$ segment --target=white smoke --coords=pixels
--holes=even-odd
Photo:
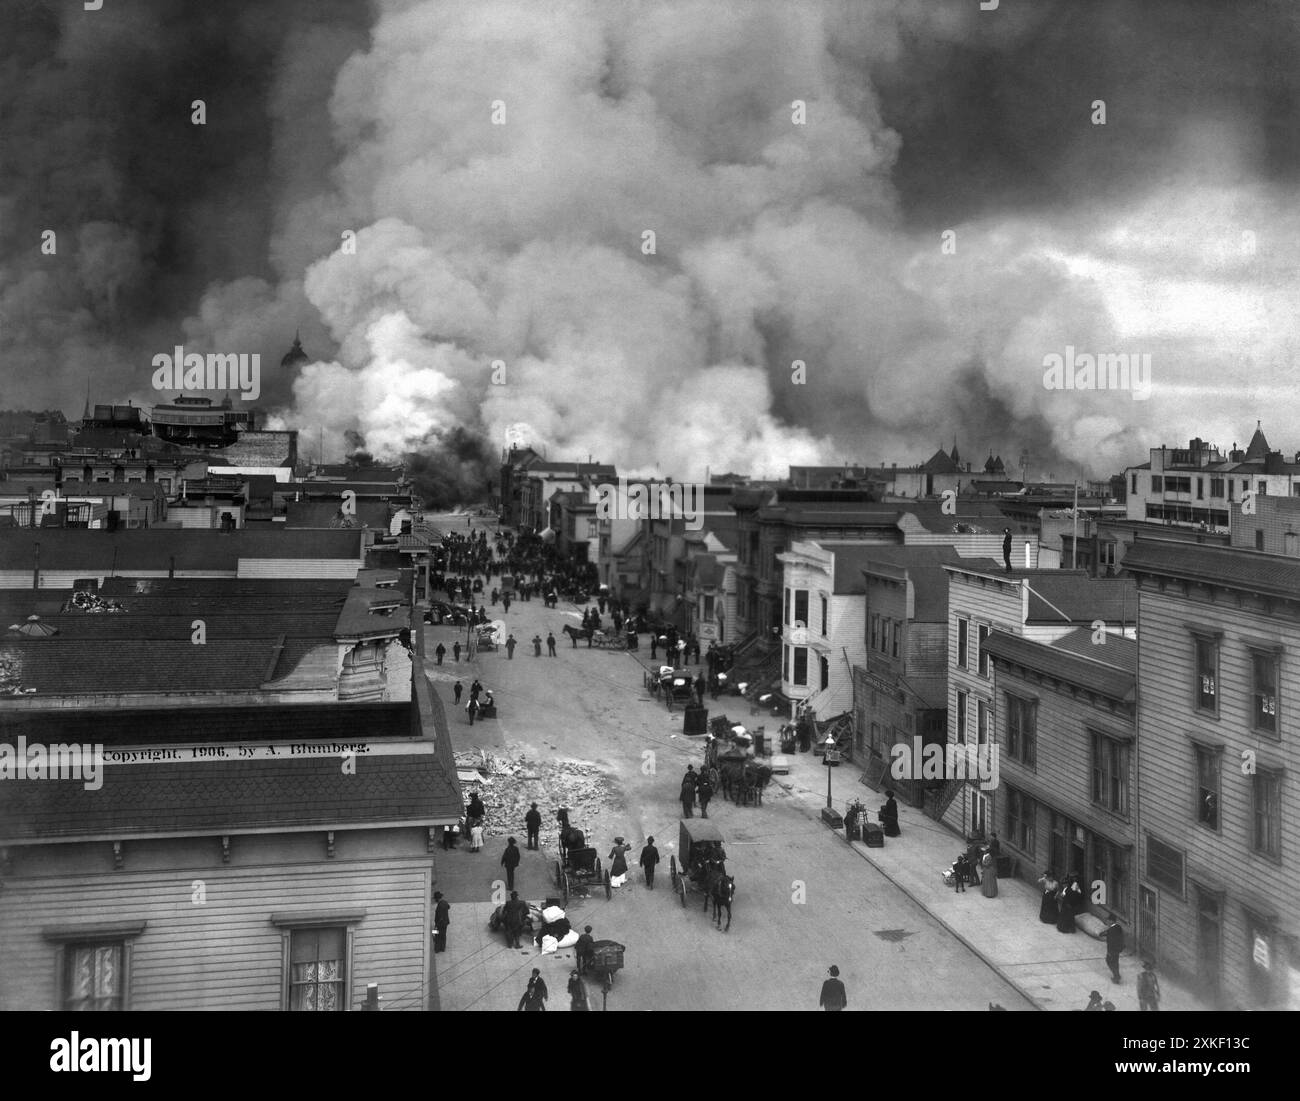
[[[349,427],[385,458],[467,425],[498,446],[521,437],[555,455],[611,461],[628,471],[698,478],[706,466],[775,475],[794,462],[917,460],[956,433],[967,458],[982,458],[985,446],[1009,459],[1026,424],[1079,469],[1104,474],[1139,459],[1171,423],[1228,444],[1252,422],[1258,393],[1223,393],[1210,409],[1189,387],[1222,385],[1225,365],[1255,371],[1262,382],[1278,386],[1299,332],[1294,270],[1261,268],[1268,238],[1296,241],[1298,225],[1284,198],[1231,182],[1232,144],[1198,133],[1175,173],[1124,205],[1074,207],[952,226],[956,251],[943,251],[939,233],[906,228],[890,178],[901,140],[881,119],[870,68],[899,59],[907,32],[950,40],[990,31],[977,14],[935,14],[935,5],[820,2],[409,2],[381,4],[369,48],[341,66],[329,108],[341,157],[331,173],[336,193],[296,204],[281,224],[355,232],[355,251],[339,247],[261,301],[292,302],[301,288],[339,346],[336,359],[302,371],[288,420],[309,430],[323,425],[338,452]],[[1152,353],[1154,397],[1044,390],[1043,357],[1071,345],[1089,353]],[[1259,234],[1257,254],[1239,247],[1245,230]],[[1226,161],[1230,167],[1206,183],[1205,166]],[[807,124],[793,121],[794,100],[806,104]],[[654,232],[655,253],[642,252],[645,231]]]

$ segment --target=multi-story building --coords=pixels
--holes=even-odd
[[[854,667],[855,757],[862,761],[890,762],[893,747],[920,737],[923,745],[946,742],[947,677],[948,577],[942,566],[963,562],[955,549],[947,546],[899,547],[873,547],[862,569],[865,580],[865,662]],[[889,782],[902,800],[921,806],[926,783],[906,778]]]
[[[28,645],[29,664],[5,665],[6,675],[37,676],[38,692],[0,693],[0,721],[8,766],[46,746],[59,749],[60,775],[29,769],[0,783],[0,969],[0,1009],[63,1010],[192,1009],[338,1011],[362,1008],[368,984],[378,984],[386,1010],[438,1008],[431,931],[435,856],[440,832],[463,811],[445,716],[418,662],[404,662],[405,685],[393,681],[387,694],[346,692],[375,678],[336,659],[316,664],[294,631],[317,632],[315,606],[357,654],[372,633],[409,625],[410,608],[338,607],[315,583],[220,586],[172,582],[143,603],[175,608],[92,615]],[[333,685],[329,703],[212,696],[224,678],[254,673],[257,662],[269,677],[277,668]],[[60,659],[59,649],[83,646],[78,631],[96,632],[98,660]],[[194,644],[190,623],[196,613],[212,630],[206,647]]]
[[[1198,438],[1191,440],[1186,448],[1152,448],[1149,462],[1127,469],[1127,515],[1129,519],[1222,530],[1228,530],[1230,505],[1244,501],[1244,495],[1289,497],[1300,494],[1300,454],[1292,462],[1270,447],[1258,423],[1248,447],[1243,451],[1234,446],[1226,452]]]
[[[1060,878],[1075,872],[1082,877],[1088,909],[1102,920],[1113,911],[1130,928],[1136,914],[1136,729],[1135,725],[1138,643],[1130,639],[1079,628],[1049,644],[995,629],[983,643],[993,660],[995,709],[994,742],[998,755],[996,830],[1003,853],[1017,859],[1019,876],[1032,882],[1048,868]]]
[[[790,550],[779,554],[783,583],[781,694],[795,703],[804,703],[823,719],[849,712],[853,709],[853,668],[866,660],[864,567],[878,547],[867,545],[794,541]]]
[[[1136,639],[1137,599],[1132,581],[1121,579],[1090,579],[1081,571],[987,569],[963,564],[943,566],[949,576],[948,621],[948,744],[969,746],[976,753],[993,744],[998,712],[993,667],[986,641],[994,630],[1036,641],[1053,642],[1080,627]],[[982,789],[979,783],[952,778],[935,796],[927,798],[927,811],[963,834],[984,835],[997,825],[999,791]]]
[[[1295,694],[1300,683],[1300,560],[1246,549],[1140,539],[1127,551],[1124,568],[1139,586],[1142,655],[1138,671],[1138,725],[1137,912],[1139,945],[1166,969],[1195,983],[1207,997],[1226,1007],[1300,1007],[1300,828],[1300,785],[1295,766],[1300,727]],[[1269,542],[1268,513],[1262,527]]]

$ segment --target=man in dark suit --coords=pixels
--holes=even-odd
[[[1117,983],[1122,982],[1119,968],[1119,957],[1125,945],[1125,938],[1123,929],[1114,913],[1110,913],[1105,936],[1107,948],[1106,962],[1112,972],[1112,982]]]
[[[580,974],[585,973],[594,953],[594,939],[591,925],[586,925],[575,946],[575,956]]]
[[[501,865],[506,868],[507,884],[507,890],[514,890],[514,874],[521,860],[521,856],[515,837],[510,837],[506,848],[501,859]]]
[[[655,870],[660,858],[657,849],[654,844],[654,837],[649,836],[640,856],[639,862],[644,871],[647,889],[653,889]]]
[[[447,928],[449,924],[449,905],[443,897],[442,893],[435,891],[433,897],[436,903],[434,921],[435,932],[434,945],[435,954],[445,951],[446,945]]]
[[[545,1011],[545,1002],[548,996],[547,988],[538,968],[534,968],[526,989],[518,1004],[517,1011]]]
[[[1009,528],[1004,528],[1003,550],[1003,554],[1006,572],[1012,572],[1011,556],[1012,550],[1012,535]]]
[[[525,822],[527,833],[527,847],[532,850],[539,850],[539,836],[541,821],[541,816],[534,801],[525,817]]]
[[[520,940],[528,914],[528,903],[519,899],[517,892],[512,891],[510,900],[506,902],[502,910],[502,918],[505,929],[506,940],[508,947],[521,948]]]
[[[839,978],[839,968],[835,965],[831,965],[829,969],[829,977],[824,981],[819,1003],[825,1011],[841,1011],[847,1006],[847,999],[845,986]]]

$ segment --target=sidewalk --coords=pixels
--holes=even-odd
[[[1142,962],[1129,950],[1120,957],[1121,984],[1113,984],[1105,959],[1105,945],[1084,930],[1085,922],[1100,932],[1101,923],[1081,917],[1079,931],[1070,936],[1038,920],[1041,892],[1036,885],[1017,878],[999,878],[997,898],[985,898],[977,885],[960,894],[943,883],[942,872],[949,867],[963,846],[960,836],[916,808],[899,803],[900,838],[887,838],[883,848],[870,848],[857,841],[851,847],[1041,1010],[1081,1010],[1088,1004],[1090,991],[1097,990],[1120,1011],[1139,1011],[1135,984]],[[810,816],[817,816],[825,805],[826,769],[813,753],[786,754],[791,773],[773,778],[802,802]],[[850,764],[833,770],[833,802],[841,814],[852,799],[860,799],[873,817],[886,798],[858,781],[862,770]],[[1208,1010],[1197,997],[1161,973],[1161,1011]],[[842,829],[834,833],[827,827],[827,844],[848,844]]]

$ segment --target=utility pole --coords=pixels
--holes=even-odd
[[[1078,513],[1078,492],[1077,475],[1074,486],[1073,525],[1072,554],[1072,569],[1077,568]]]

